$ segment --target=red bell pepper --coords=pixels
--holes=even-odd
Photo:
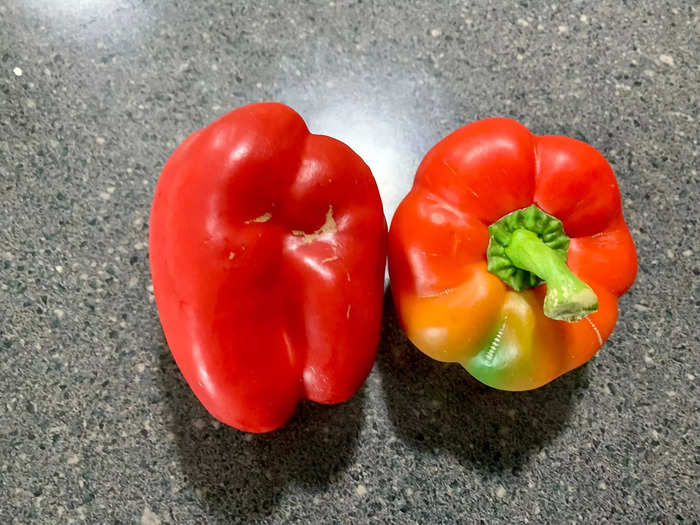
[[[462,127],[438,143],[421,162],[413,188],[397,209],[389,235],[389,266],[393,296],[403,328],[412,342],[422,351],[440,361],[457,362],[483,383],[504,390],[535,389],[590,359],[612,332],[617,316],[617,300],[633,283],[637,269],[636,251],[623,217],[619,190],[612,170],[601,154],[589,145],[567,137],[534,135],[518,122],[502,118],[482,120]]]
[[[310,134],[302,118],[289,107],[272,102],[243,106],[188,137],[167,161],[156,187],[150,222],[150,261],[156,302],[167,342],[178,365],[193,392],[216,419],[244,431],[263,432],[278,428],[291,416],[299,399],[305,398],[325,404],[344,402],[361,387],[376,357],[380,329],[386,249],[386,224],[376,183],[367,165],[346,145],[329,137]]]

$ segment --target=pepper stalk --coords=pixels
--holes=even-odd
[[[489,227],[491,237],[487,253],[488,269],[517,291],[533,287],[543,282],[548,284],[543,309],[545,315],[556,320],[577,321],[596,311],[598,307],[597,297],[591,288],[577,277],[566,265],[566,256],[568,251],[569,239],[564,232],[561,221],[549,215],[533,204],[530,207],[515,211],[501,218]]]

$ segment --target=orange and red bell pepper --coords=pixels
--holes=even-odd
[[[402,326],[412,342],[426,354],[440,361],[458,362],[478,380],[493,387],[506,390],[534,389],[589,360],[613,331],[617,316],[617,299],[633,284],[637,269],[636,250],[622,214],[620,194],[613,171],[600,153],[586,144],[568,137],[532,135],[523,125],[503,117],[474,122],[455,131],[432,148],[419,165],[412,190],[401,203],[393,219],[389,235],[389,267],[393,297]]]
[[[302,397],[322,403],[337,403],[348,399],[359,389],[375,361],[380,329],[386,249],[386,224],[376,183],[367,165],[347,145],[328,137],[310,134],[302,118],[290,108],[273,102],[242,106],[187,138],[169,158],[158,181],[152,206],[149,247],[155,299],[169,347],[190,388],[214,417],[244,431],[261,432],[279,428],[289,417]]]

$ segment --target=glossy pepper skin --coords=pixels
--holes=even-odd
[[[389,235],[389,267],[393,297],[402,326],[412,342],[422,351],[436,360],[460,363],[479,381],[499,389],[516,391],[536,388],[588,361],[611,334],[617,317],[617,300],[633,283],[638,269],[635,248],[623,216],[617,183],[611,168],[599,152],[585,143],[562,136],[535,136],[517,122],[503,118],[491,118],[463,126],[435,145],[420,163],[411,192],[404,198],[393,219]],[[545,316],[547,282],[517,291],[487,268],[501,264],[486,257],[491,248],[499,248],[501,260],[517,269],[530,254],[521,248],[517,265],[507,258],[510,249],[496,246],[497,225],[511,220],[506,215],[517,211],[516,215],[536,214],[537,220],[563,225],[562,253],[550,252],[548,261],[559,268],[587,299],[587,304],[578,309],[580,320],[571,322]],[[530,235],[543,251],[541,237],[520,231],[523,236]],[[549,298],[557,299],[556,289]]]
[[[329,137],[310,134],[302,118],[290,108],[276,103],[259,103],[240,107],[187,138],[168,159],[157,184],[150,219],[150,262],[157,307],[170,350],[194,394],[217,420],[247,432],[266,432],[280,427],[291,416],[298,401],[304,398],[327,404],[344,402],[360,388],[375,361],[380,329],[386,249],[386,224],[376,183],[368,167],[347,145]]]

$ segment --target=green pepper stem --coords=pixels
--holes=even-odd
[[[571,272],[562,256],[543,242],[536,234],[528,230],[521,228],[513,232],[509,242],[505,249],[505,254],[515,266],[533,273],[546,282],[547,290],[544,302],[544,314],[555,320],[576,321],[596,311],[598,307],[597,297],[592,289]]]

